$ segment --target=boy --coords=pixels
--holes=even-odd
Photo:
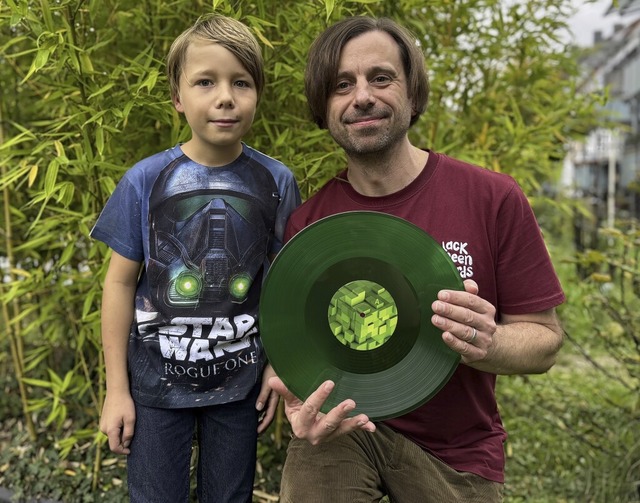
[[[202,18],[175,40],[167,56],[167,70],[173,104],[185,116],[192,133],[191,140],[140,161],[123,176],[90,234],[113,249],[105,282],[102,309],[102,329],[107,381],[107,392],[100,425],[113,452],[128,455],[128,483],[131,502],[188,502],[192,440],[195,427],[199,449],[197,489],[199,502],[250,502],[255,468],[257,434],[265,430],[273,418],[277,400],[266,383],[272,372],[264,359],[257,323],[261,282],[269,262],[282,245],[283,229],[290,213],[301,201],[294,177],[284,165],[241,142],[251,125],[264,84],[263,62],[259,45],[246,26],[231,18],[215,15]]]

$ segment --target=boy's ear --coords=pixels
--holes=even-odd
[[[172,98],[172,103],[173,101],[174,106],[178,112],[183,113],[184,109],[180,100],[179,94],[176,93]]]

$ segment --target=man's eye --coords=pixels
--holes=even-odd
[[[373,80],[373,82],[378,83],[385,83],[389,81],[390,79],[389,77],[384,75],[379,75],[381,76],[376,76]]]
[[[337,83],[336,88],[338,91],[342,91],[347,90],[350,86],[350,84],[348,82],[344,81]]]

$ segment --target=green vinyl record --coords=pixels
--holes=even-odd
[[[304,400],[326,380],[334,380],[335,388],[321,410],[326,412],[349,397],[357,403],[353,414],[364,413],[373,421],[388,419],[408,413],[428,401],[446,384],[458,365],[460,356],[445,345],[441,336],[442,332],[431,323],[432,303],[441,289],[464,290],[463,282],[455,265],[444,249],[422,229],[403,219],[382,212],[354,211],[332,215],[319,220],[299,232],[279,252],[266,277],[260,299],[260,331],[266,354],[277,375],[298,398]]]

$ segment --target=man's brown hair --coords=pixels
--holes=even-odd
[[[403,65],[407,80],[408,95],[412,101],[414,114],[411,119],[412,126],[426,109],[429,93],[429,83],[423,54],[420,48],[418,38],[389,18],[374,18],[362,16],[356,16],[340,21],[326,29],[313,43],[309,52],[305,73],[305,92],[313,120],[321,128],[327,128],[326,116],[328,100],[335,91],[340,58],[344,46],[353,38],[371,31],[381,31],[390,35],[396,42],[399,48]]]

